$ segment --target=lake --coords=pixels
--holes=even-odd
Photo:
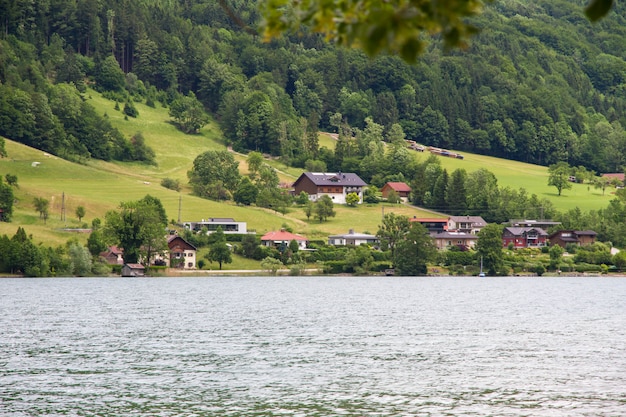
[[[582,277],[535,278],[419,277],[216,277],[208,278],[92,278],[0,279],[0,416],[523,416],[626,416],[626,278]]]

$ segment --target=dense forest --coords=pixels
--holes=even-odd
[[[626,154],[626,89],[626,29],[623,6],[617,3],[613,12],[598,24],[591,24],[583,14],[583,2],[558,0],[491,2],[474,23],[481,31],[464,50],[444,51],[435,37],[416,65],[408,65],[393,55],[369,59],[361,51],[327,45],[319,35],[302,33],[263,43],[254,32],[260,21],[256,2],[234,0],[226,11],[215,1],[144,0],[140,1],[54,0],[39,2],[0,0],[0,135],[65,156],[150,160],[150,153],[140,138],[124,138],[106,121],[106,115],[96,115],[72,90],[84,90],[86,81],[120,101],[132,118],[132,100],[160,101],[167,106],[178,98],[193,95],[220,121],[225,137],[236,149],[255,150],[281,156],[289,163],[304,167],[306,160],[320,160],[330,169],[341,169],[346,157],[363,158],[369,151],[367,147],[343,144],[344,155],[320,154],[314,137],[317,130],[343,131],[349,139],[367,128],[368,120],[384,127],[384,138],[400,135],[423,144],[469,151],[546,165],[561,161],[599,172],[622,172]]]

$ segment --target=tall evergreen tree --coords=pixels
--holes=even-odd
[[[467,174],[464,169],[456,169],[451,174],[446,192],[446,206],[450,214],[455,215],[461,215],[466,214],[467,204],[466,197],[467,195],[465,185]]]

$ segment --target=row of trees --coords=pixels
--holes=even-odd
[[[35,277],[60,276],[85,276],[104,275],[110,272],[110,266],[93,256],[88,248],[75,240],[70,240],[64,245],[55,248],[38,245],[33,242],[32,236],[28,236],[22,227],[18,227],[17,231],[14,236],[10,237],[6,235],[0,236],[0,272]]]

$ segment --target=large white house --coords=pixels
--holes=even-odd
[[[303,191],[307,193],[311,201],[316,201],[324,195],[328,195],[332,199],[333,203],[340,204],[346,204],[346,196],[351,193],[356,193],[359,198],[359,204],[363,199],[363,188],[367,185],[357,174],[351,173],[328,173],[304,172],[293,184],[295,195],[299,195]]]
[[[343,245],[359,246],[360,244],[376,245],[380,242],[377,236],[363,233],[356,233],[351,228],[347,234],[334,235],[328,236],[328,244],[336,246]]]
[[[247,222],[238,222],[231,218],[209,218],[198,221],[183,222],[184,227],[195,232],[199,232],[206,227],[208,235],[215,232],[220,226],[224,234],[247,234]]]

